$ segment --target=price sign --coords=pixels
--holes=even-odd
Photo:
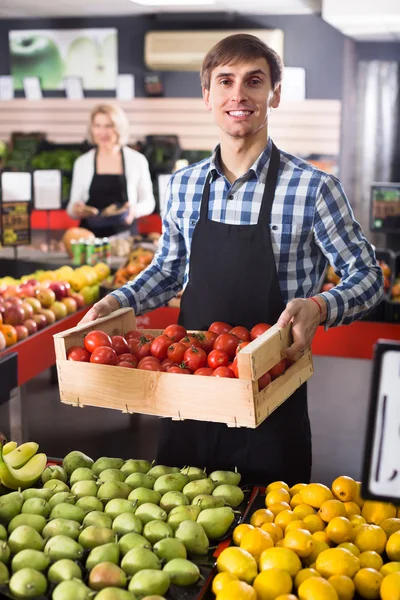
[[[3,246],[12,246],[29,245],[31,241],[30,208],[30,201],[3,201],[1,204],[1,237]]]

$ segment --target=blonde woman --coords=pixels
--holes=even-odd
[[[119,106],[100,104],[93,108],[90,116],[89,131],[89,139],[96,147],[77,159],[74,166],[70,198],[67,211],[72,218],[80,219],[80,225],[90,230],[98,237],[110,236],[130,232],[135,219],[152,213],[155,207],[153,191],[147,159],[141,154],[126,146],[128,139],[128,122],[125,114]]]

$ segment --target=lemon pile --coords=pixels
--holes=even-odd
[[[265,508],[258,509],[252,515],[249,523],[237,525],[233,533],[233,545],[223,550],[217,560],[218,573],[213,581],[212,590],[218,600],[352,600],[355,596],[369,600],[400,600],[400,508],[392,504],[362,500],[360,493],[360,483],[347,476],[340,476],[333,483],[331,489],[320,483],[298,484],[290,488],[286,483],[279,481],[271,483],[266,489]]]

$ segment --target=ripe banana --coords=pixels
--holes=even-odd
[[[19,469],[29,461],[37,452],[39,447],[36,442],[28,442],[19,446],[4,457],[4,447],[3,450],[4,461],[7,466],[15,469]]]
[[[3,445],[3,455],[6,455],[13,451],[13,450],[17,448],[17,442],[11,441],[10,441]]]
[[[6,464],[3,457],[3,449],[0,443],[0,483],[12,490],[25,489],[33,486],[40,477],[47,464],[47,456],[44,454],[37,454],[30,459],[24,466],[19,469],[14,469]]]

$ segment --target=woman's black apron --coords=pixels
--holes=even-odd
[[[207,179],[204,187],[199,220],[194,230],[189,269],[189,279],[182,298],[179,323],[190,330],[206,330],[213,321],[221,321],[250,328],[259,322],[276,323],[285,306],[280,290],[270,233],[270,217],[279,172],[280,156],[278,149],[273,145],[269,169],[257,225],[231,225],[208,220],[208,210],[211,174]],[[235,466],[242,475],[242,483],[263,484],[276,480],[283,480],[292,485],[297,482],[309,482],[311,473],[311,435],[307,404],[307,388],[305,383],[256,429],[230,428],[224,424],[189,420],[182,421],[162,420],[157,459],[158,464],[206,467],[207,473],[217,469],[232,470]],[[230,397],[221,397],[221,402],[230,402]]]

